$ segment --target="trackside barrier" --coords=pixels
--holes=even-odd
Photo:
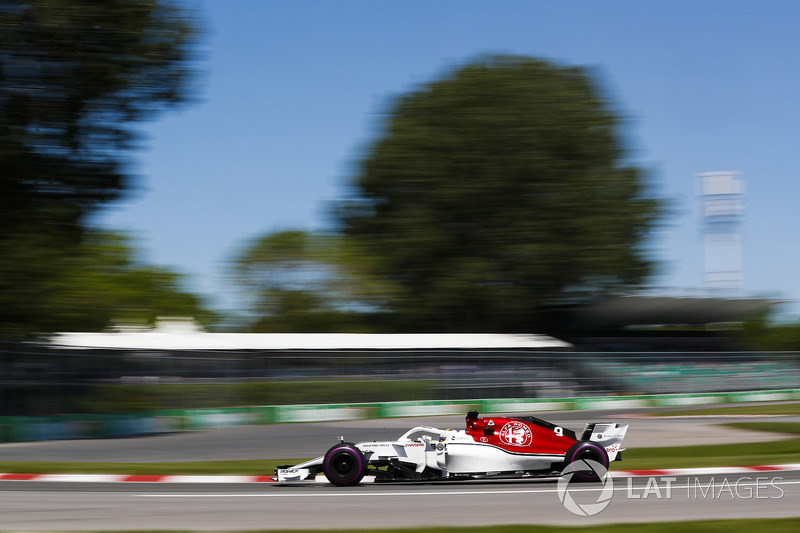
[[[577,409],[577,403],[575,399],[490,399],[481,401],[480,411],[487,413],[510,413],[573,410]]]
[[[15,416],[0,417],[0,442],[14,442],[131,436],[248,425],[369,419],[380,418],[460,415],[471,409],[486,413],[512,413],[604,409],[624,410],[651,407],[674,407],[709,404],[800,400],[800,389],[775,390],[719,393],[586,397],[554,399],[485,399],[442,401],[419,401],[343,404],[284,405],[207,409],[182,409],[137,413],[94,415]]]
[[[305,422],[326,421],[351,420],[373,418],[379,418],[377,404],[317,404],[315,405],[275,406],[273,423]]]
[[[453,401],[419,401],[397,402],[388,402],[379,404],[379,417],[382,418],[451,415],[464,413],[468,410],[474,408],[480,408],[482,400],[455,400]]]

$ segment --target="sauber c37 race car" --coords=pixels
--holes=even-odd
[[[571,430],[534,417],[479,417],[475,410],[466,415],[466,430],[442,429],[425,426],[414,427],[394,441],[350,443],[343,441],[331,447],[323,456],[295,465],[280,466],[274,470],[278,482],[313,480],[321,471],[332,484],[340,486],[356,485],[367,475],[374,476],[374,482],[452,480],[463,479],[551,477],[560,475],[571,464],[574,478],[587,481],[598,480],[598,473],[584,461],[595,461],[607,469],[610,461],[621,460],[621,444],[629,426],[612,423],[588,423],[579,437]]]

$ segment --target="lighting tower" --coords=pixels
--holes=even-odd
[[[743,219],[744,182],[738,177],[741,172],[731,171],[699,173],[697,180],[697,189],[700,202],[705,262],[705,287],[711,291],[740,292],[743,288],[741,229]]]

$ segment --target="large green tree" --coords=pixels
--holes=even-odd
[[[193,17],[172,0],[0,0],[0,336],[19,336],[42,332],[44,327],[59,327],[49,292],[52,283],[58,283],[65,261],[80,244],[88,216],[100,206],[116,199],[130,186],[129,150],[136,147],[136,123],[151,118],[162,109],[189,99],[187,79],[193,69],[192,52],[197,36]]]
[[[343,233],[379,259],[376,273],[401,288],[387,304],[394,316],[393,327],[401,330],[454,331],[515,331],[556,330],[552,310],[643,282],[652,269],[646,251],[646,237],[660,214],[660,202],[648,197],[645,174],[627,162],[621,120],[589,72],[522,56],[483,57],[447,73],[444,77],[396,99],[388,111],[379,138],[367,151],[353,181],[353,194],[338,209]]]
[[[48,287],[49,312],[42,318],[40,328],[46,331],[101,331],[112,326],[154,326],[160,318],[185,318],[206,326],[212,326],[219,317],[207,308],[199,297],[186,290],[183,276],[169,268],[144,262],[137,258],[138,253],[130,237],[119,233],[93,230],[86,233],[80,246],[74,249],[70,257],[61,261],[60,275],[52,280]]]

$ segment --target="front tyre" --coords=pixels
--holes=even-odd
[[[579,441],[568,449],[565,456],[565,465],[573,465],[573,473],[574,477],[581,481],[600,481],[602,473],[596,471],[586,461],[592,461],[602,466],[607,472],[609,465],[609,460],[608,455],[604,448],[595,442],[589,441]]]
[[[361,451],[353,443],[341,443],[332,447],[326,452],[323,462],[323,471],[327,479],[333,484],[339,486],[348,486],[357,485],[362,479],[366,473],[367,469],[367,463]]]

